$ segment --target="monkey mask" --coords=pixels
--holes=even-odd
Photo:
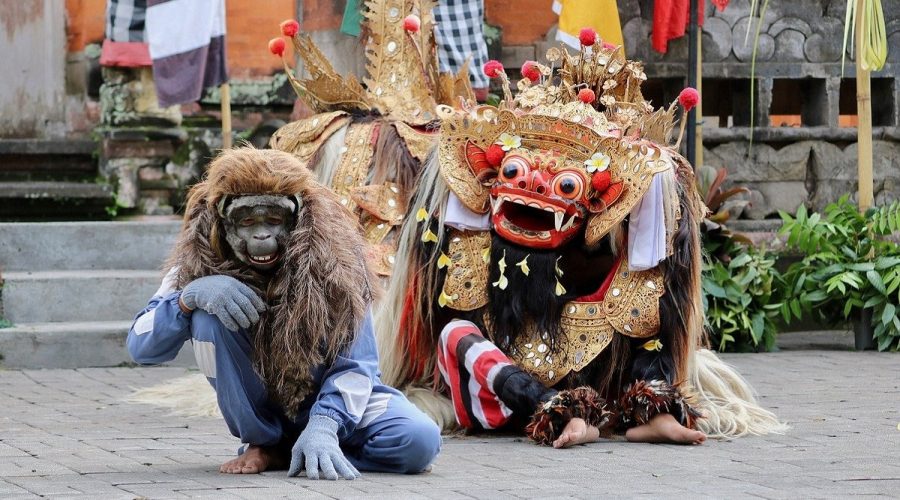
[[[371,301],[370,276],[365,263],[365,245],[356,221],[329,190],[317,183],[300,161],[292,155],[280,151],[239,148],[225,151],[211,163],[205,179],[193,187],[189,195],[181,234],[168,264],[176,270],[176,287],[181,289],[196,278],[212,275],[227,275],[247,284],[267,302],[268,308],[251,330],[254,366],[266,383],[269,394],[282,405],[287,415],[294,415],[305,397],[314,389],[313,369],[329,363],[353,341]]]

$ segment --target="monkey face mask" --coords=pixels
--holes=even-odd
[[[219,212],[224,224],[227,240],[236,257],[241,261],[259,271],[269,271],[277,267],[285,249],[287,240],[295,222],[296,215],[300,205],[299,198],[269,195],[250,195],[235,197],[227,197],[220,203]]]

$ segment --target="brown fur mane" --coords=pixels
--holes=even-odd
[[[365,243],[353,217],[328,190],[314,181],[311,173],[292,155],[278,151],[241,148],[224,152],[212,162],[205,180],[194,186],[189,195],[182,232],[168,261],[168,268],[177,267],[177,288],[182,288],[197,278],[218,274],[231,276],[255,288],[267,301],[269,308],[252,330],[255,368],[266,383],[271,396],[281,404],[289,415],[295,414],[304,398],[315,388],[311,372],[317,365],[328,364],[352,342],[371,302],[370,276],[364,261]],[[300,195],[302,203],[280,267],[271,277],[262,275],[235,259],[224,237],[224,229],[216,207],[223,196],[244,194]]]

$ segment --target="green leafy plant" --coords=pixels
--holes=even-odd
[[[780,305],[774,291],[780,276],[774,265],[775,257],[753,247],[751,242],[746,236],[731,231],[726,225],[732,213],[741,211],[749,202],[735,197],[750,192],[745,187],[723,188],[727,177],[727,169],[702,166],[696,171],[697,189],[710,211],[701,225],[702,241],[707,258],[702,281],[704,303],[711,342],[719,351],[734,350],[740,351],[769,350],[774,348],[777,331],[776,321]]]
[[[753,247],[735,247],[733,258],[727,263],[717,260],[710,260],[704,267],[702,286],[704,294],[704,305],[712,345],[720,351],[732,350],[743,351],[772,350],[775,346],[777,331],[776,323],[781,305],[777,297],[777,284],[780,279],[773,256]]]
[[[734,245],[739,243],[747,245],[751,244],[750,240],[738,233],[734,233],[727,228],[726,224],[730,219],[732,211],[740,211],[750,202],[734,197],[741,194],[749,194],[749,190],[744,187],[737,187],[725,190],[723,186],[727,177],[727,171],[724,167],[717,169],[703,164],[696,172],[696,180],[698,191],[703,199],[709,211],[701,226],[704,249],[707,254],[727,263],[733,250]]]
[[[806,254],[802,260],[791,265],[784,275],[786,298],[779,311],[787,322],[813,311],[820,319],[832,323],[861,319],[864,314],[871,312],[873,316],[874,337],[878,350],[899,350],[900,345],[900,245],[888,238],[900,229],[900,202],[867,210],[863,215],[846,195],[826,208],[824,214],[810,213],[802,205],[794,216],[781,212],[784,223],[780,233],[788,235],[788,247]]]

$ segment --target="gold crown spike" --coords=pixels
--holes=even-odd
[[[302,98],[317,112],[322,112],[338,110],[369,110],[373,108],[366,91],[352,74],[345,77],[337,73],[331,64],[307,34],[299,34],[292,39],[296,51],[310,75],[308,79],[297,79],[292,73],[285,62],[285,68],[292,86],[298,94]]]
[[[434,23],[431,11],[435,2],[428,0],[367,0],[365,18],[370,31],[366,52],[368,77],[363,79],[373,102],[382,110],[388,110],[395,117],[408,123],[427,123],[435,118],[434,111],[436,104],[433,96],[438,77],[433,30]],[[408,15],[418,15],[421,21],[420,29],[416,32],[408,32],[404,27],[404,18]]]
[[[434,35],[433,0],[367,0],[365,4],[364,21],[368,38],[365,51],[367,76],[362,79],[363,85],[352,75],[340,76],[307,34],[299,34],[293,37],[294,48],[311,77],[304,79],[295,77],[285,61],[285,70],[295,91],[317,112],[340,111],[366,111],[377,110],[384,116],[416,126],[434,121],[436,104],[454,104],[454,99],[474,100],[466,66],[456,75],[439,73]],[[418,30],[407,31],[404,20],[411,15],[417,16],[420,20]]]

